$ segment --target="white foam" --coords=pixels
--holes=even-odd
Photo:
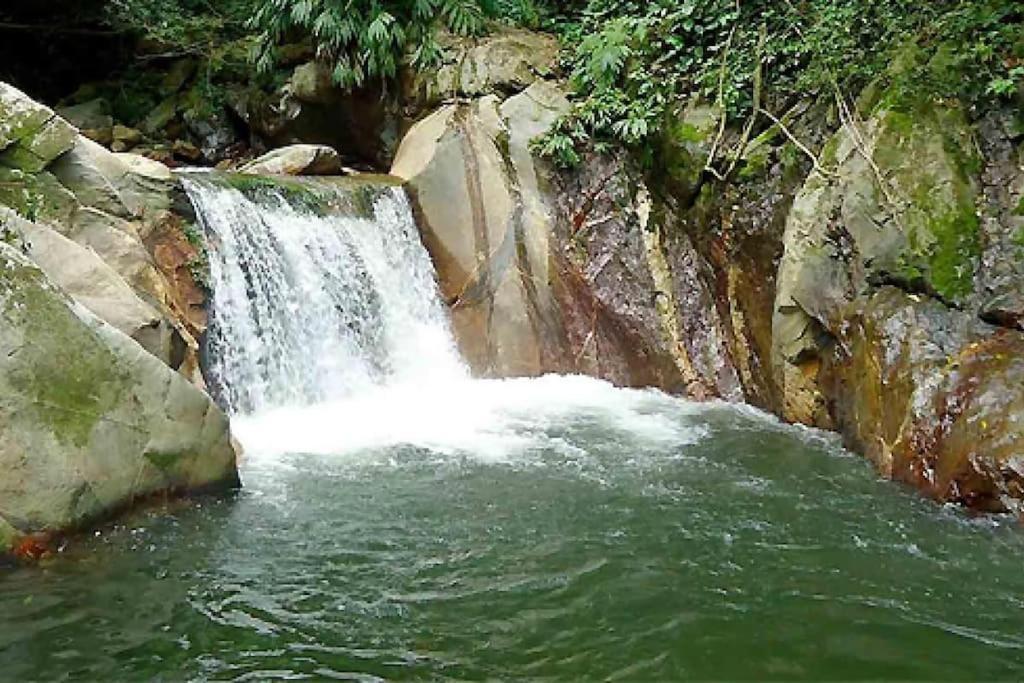
[[[401,382],[371,388],[352,397],[308,406],[278,408],[233,419],[233,428],[251,459],[273,459],[284,453],[327,454],[341,457],[398,446],[414,446],[440,454],[465,456],[484,461],[504,461],[535,450],[565,450],[611,443],[631,444],[641,448],[670,448],[693,443],[703,431],[682,418],[700,409],[696,405],[653,391],[619,389],[604,381],[585,377],[551,375],[533,379],[483,380],[466,379],[437,384]]]

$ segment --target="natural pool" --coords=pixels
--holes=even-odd
[[[878,479],[865,461],[842,451],[830,437],[781,425],[748,409],[690,404],[653,392],[623,391],[589,379],[550,377],[537,380],[469,381],[439,402],[418,391],[393,389],[354,401],[240,419],[236,426],[248,447],[240,494],[135,515],[95,536],[76,540],[45,565],[0,572],[0,678],[10,680],[597,679],[769,678],[1018,679],[1024,676],[1024,535],[1013,520],[968,517]]]

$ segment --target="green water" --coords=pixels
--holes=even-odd
[[[0,570],[0,677],[5,680],[548,679],[1012,679],[1024,678],[1024,536],[1011,520],[971,519],[876,478],[864,460],[845,454],[828,438],[780,426],[751,412],[722,407],[697,408],[652,395],[631,399],[630,414],[613,425],[608,413],[588,406],[532,422],[522,413],[512,431],[529,438],[498,455],[457,447],[380,446],[339,454],[253,455],[243,468],[246,489],[236,495],[138,514],[92,537],[77,539],[45,566]],[[632,428],[627,419],[654,420]]]

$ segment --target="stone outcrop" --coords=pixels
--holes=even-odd
[[[884,287],[871,297],[857,299],[844,310],[835,341],[823,360],[821,389],[828,398],[835,422],[852,448],[868,456],[883,474],[913,485],[938,500],[957,502],[982,511],[1024,513],[1024,333],[987,325],[973,316],[964,315],[931,298],[913,295],[892,287]]]
[[[19,235],[29,253],[53,280],[64,286],[94,313],[143,344],[145,348],[170,366],[196,378],[198,347],[194,331],[182,322],[188,318],[187,305],[154,262],[141,235],[170,210],[177,183],[167,168],[156,162],[130,154],[115,154],[75,131],[70,124],[10,86],[0,84],[0,121],[4,121],[0,165],[0,205],[5,205],[27,220],[16,220],[8,213],[4,219],[7,229]]]
[[[42,271],[10,245],[0,243],[0,394],[0,552],[12,546],[22,535],[75,529],[152,494],[235,486],[238,482],[227,420],[208,396],[119,331],[101,321],[47,279]]]
[[[860,126],[845,126],[824,148],[821,170],[811,174],[796,198],[787,221],[775,303],[772,359],[782,400],[777,409],[787,420],[839,430],[853,448],[868,455],[886,475],[911,483],[935,498],[993,511],[1021,511],[1022,442],[1019,425],[1022,386],[1018,361],[1024,341],[1019,326],[1024,271],[1012,237],[1019,225],[1013,203],[1022,190],[1021,170],[1011,135],[996,114],[973,126],[955,102],[897,103],[883,96]]]
[[[673,217],[653,199],[640,172],[623,158],[591,159],[579,173],[562,174],[532,153],[530,142],[546,131],[569,106],[563,90],[552,81],[536,80],[519,93],[503,98],[494,92],[465,103],[445,105],[416,124],[402,142],[391,173],[405,180],[416,205],[425,242],[437,266],[443,296],[448,301],[461,350],[476,373],[488,376],[536,375],[548,372],[582,372],[631,386],[656,386],[702,398],[743,396],[731,364],[712,294],[696,274],[705,263],[688,242],[668,236]]]
[[[184,257],[192,264],[201,251],[189,243],[177,196],[179,183],[165,166],[139,156],[113,153],[76,131],[68,122],[9,86],[0,83],[0,309],[0,333],[0,555],[28,535],[77,529],[147,496],[237,485],[236,456],[225,417],[200,387],[196,338],[206,320],[194,314],[196,282],[182,273]],[[92,126],[96,111],[70,111]]]

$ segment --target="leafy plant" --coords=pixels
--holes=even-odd
[[[910,44],[929,54],[946,45],[957,46],[941,69],[924,59],[917,68],[906,70],[894,85],[910,97],[957,97],[972,101],[985,96],[1011,96],[1024,79],[1024,7],[1016,0],[940,0],[923,4],[916,0],[810,0],[778,2],[774,0],[658,0],[589,0],[584,6],[547,23],[560,29],[571,52],[568,62],[577,99],[574,109],[537,148],[563,165],[578,162],[580,144],[624,144],[645,153],[656,142],[683,96],[698,93],[717,103],[731,120],[751,120],[768,97],[781,104],[813,93],[856,92],[888,70],[896,53]]]
[[[439,62],[441,52],[435,36],[439,25],[458,35],[477,35],[484,32],[487,20],[513,10],[521,15],[533,5],[522,2],[496,4],[489,0],[348,0],[344,3],[333,0],[262,0],[251,24],[261,32],[254,56],[259,70],[268,71],[275,64],[275,47],[288,38],[310,36],[315,44],[318,58],[333,65],[333,80],[341,86],[350,88],[362,85],[371,79],[387,80],[395,77],[404,58],[415,68],[427,68]]]

